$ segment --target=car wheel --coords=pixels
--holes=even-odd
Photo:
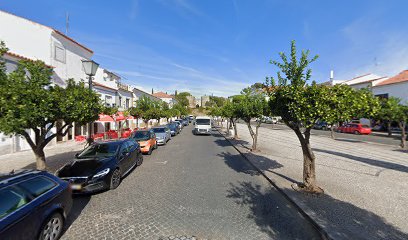
[[[137,166],[140,166],[143,162],[143,155],[140,153],[139,152],[138,163],[137,161]]]
[[[153,150],[153,147],[150,147],[148,153],[147,151],[147,155],[151,155]]]
[[[53,214],[44,222],[39,236],[39,240],[54,240],[59,239],[59,238],[62,233],[64,220],[61,214],[57,212]]]
[[[111,191],[112,189],[116,189],[120,184],[121,180],[121,173],[119,169],[115,169],[111,176],[110,183],[110,187]]]
[[[354,134],[359,135],[360,135],[360,132],[356,130],[355,132],[354,130]]]

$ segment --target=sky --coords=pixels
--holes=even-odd
[[[392,76],[408,68],[408,0],[340,0],[336,1],[318,0],[124,0],[117,1],[75,0],[41,0],[33,1],[24,0],[2,1],[0,3],[0,9],[4,10],[65,32],[65,15],[69,13],[69,36],[93,50],[94,54],[93,59],[103,67],[119,74],[124,82],[138,87],[146,91],[161,91],[172,93],[176,90],[189,92],[196,96],[206,95],[227,96],[237,94],[244,88],[256,82],[264,82],[266,76],[275,76],[278,69],[269,63],[270,59],[279,60],[278,52],[289,52],[291,39],[296,41],[298,50],[309,49],[312,55],[319,55],[319,59],[311,65],[313,71],[312,80],[319,82],[328,81],[331,69],[335,79],[344,80],[368,73],[386,76]]]

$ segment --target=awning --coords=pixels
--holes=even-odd
[[[99,120],[98,118],[97,122],[115,122],[114,119],[115,117],[116,121],[119,121],[130,120],[135,119],[131,116],[124,116],[123,112],[119,112],[112,118],[111,116],[103,114],[99,114]]]
[[[98,118],[97,122],[114,122],[113,118],[111,116],[103,114],[99,114],[99,120]]]

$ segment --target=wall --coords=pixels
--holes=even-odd
[[[372,90],[374,95],[384,94],[388,94],[389,97],[393,96],[401,99],[403,103],[408,104],[408,80],[404,82],[398,83],[379,86],[377,86],[373,87]]]

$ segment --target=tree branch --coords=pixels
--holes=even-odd
[[[28,133],[25,131],[21,131],[19,134],[25,137],[26,140],[29,144],[32,149],[32,150],[36,149],[37,146],[35,144]]]

